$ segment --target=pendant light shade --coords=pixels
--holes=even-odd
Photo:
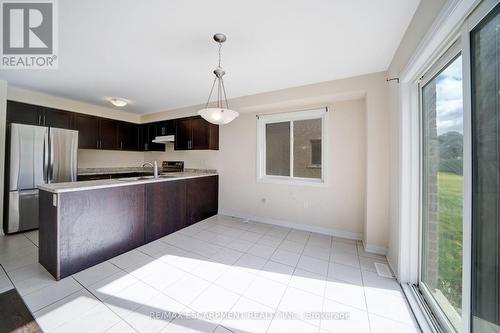
[[[206,120],[211,123],[219,125],[224,125],[229,123],[238,117],[239,113],[235,111],[230,109],[219,108],[213,107],[215,108],[205,108],[198,111],[198,114]]]
[[[213,72],[215,76],[211,90],[205,108],[198,111],[199,115],[209,122],[218,125],[222,125],[227,124],[234,120],[239,114],[238,112],[230,109],[227,100],[223,77],[225,73],[221,66],[221,51],[222,43],[226,41],[226,35],[219,33],[214,35],[214,39],[219,45],[219,56],[218,67]],[[210,108],[209,105],[215,87],[217,87],[217,97],[216,104]]]

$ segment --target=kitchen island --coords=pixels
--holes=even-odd
[[[218,209],[218,174],[211,172],[172,172],[158,178],[146,177],[137,177],[39,185],[39,206],[40,222],[39,229],[39,262],[58,280],[152,241],[216,214]]]

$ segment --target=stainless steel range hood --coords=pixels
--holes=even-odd
[[[158,143],[165,144],[170,142],[174,142],[175,140],[175,136],[173,135],[169,135],[165,136],[156,136],[154,140],[151,141],[154,143]]]

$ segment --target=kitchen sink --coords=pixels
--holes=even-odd
[[[141,176],[137,177],[134,177],[118,178],[115,180],[124,181],[134,181],[143,180],[154,179],[154,177],[152,176]]]
[[[137,177],[130,177],[118,178],[115,180],[122,181],[133,181],[146,180],[155,179],[154,176],[139,176]],[[156,179],[159,179],[164,178],[162,179],[169,178],[174,178],[178,177],[177,175],[167,174],[160,174],[158,178]]]

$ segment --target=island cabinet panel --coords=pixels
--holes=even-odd
[[[211,176],[207,177],[202,177],[190,179],[186,181],[187,185],[187,202],[189,203],[187,213],[187,224],[190,225],[198,222],[217,214],[218,210],[218,176]]]
[[[62,193],[58,195],[57,210],[57,218],[41,219],[40,224],[41,239],[48,238],[44,228],[46,223],[50,229],[53,224],[57,224],[57,232],[52,234],[58,237],[52,242],[57,245],[57,255],[48,259],[48,265],[41,259],[45,255],[41,249],[50,248],[50,244],[41,243],[39,252],[40,256],[40,261],[58,280],[65,277],[138,247],[144,244],[144,234],[145,218],[144,214],[145,202],[145,185],[135,185]],[[47,206],[53,206],[51,193],[49,202],[43,202],[42,215],[46,214]],[[57,261],[55,275],[53,271],[53,261]],[[45,197],[47,192],[41,191]]]
[[[40,190],[39,262],[57,279],[61,279],[181,229],[187,226],[217,214],[218,208],[218,175],[212,175],[193,178],[163,181],[159,181],[143,184],[110,187],[58,193],[58,194]]]
[[[186,181],[182,180],[171,181],[147,184],[146,188],[147,214],[146,212],[147,219],[145,231],[145,241],[146,243],[157,239],[183,228],[186,226],[187,207],[186,196]]]
[[[53,205],[53,194],[45,191],[39,191],[39,249],[38,247],[40,264],[46,268],[48,272],[52,274],[57,280],[58,272],[58,261],[59,249],[57,240],[59,235],[58,222],[58,207]]]

